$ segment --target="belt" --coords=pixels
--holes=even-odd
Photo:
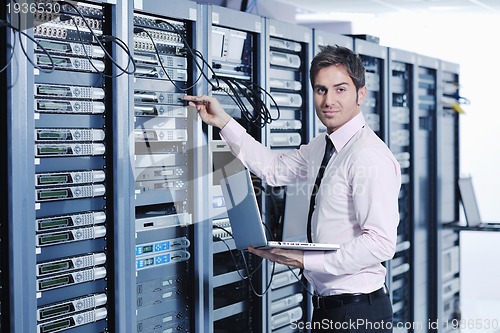
[[[343,294],[327,296],[312,295],[312,301],[314,308],[319,309],[326,309],[339,307],[350,304],[366,302],[374,300],[388,294],[388,290],[385,285],[383,287],[377,290],[367,294]]]

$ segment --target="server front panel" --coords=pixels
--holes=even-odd
[[[266,146],[277,153],[286,153],[310,141],[313,131],[313,112],[311,100],[312,96],[309,81],[309,66],[312,54],[313,30],[268,18],[266,22],[266,49],[267,59],[266,78],[268,90],[271,96],[269,104],[274,120],[266,126]],[[267,283],[271,284],[267,297],[266,311],[267,331],[272,332],[292,332],[297,331],[290,324],[309,317],[308,296],[309,286],[301,276],[298,268],[268,262]],[[265,186],[264,207],[265,222],[272,238],[276,240],[297,241],[306,241],[307,217],[292,226],[292,218],[288,215],[293,210],[297,212],[307,212],[309,200],[309,187],[304,183],[297,182],[296,184],[280,187]],[[286,232],[295,228],[292,234]],[[295,205],[293,209],[286,205]]]
[[[237,251],[231,232],[231,228],[220,184],[222,178],[241,168],[230,151],[228,145],[221,139],[218,129],[210,127],[206,129],[209,149],[208,164],[210,170],[208,180],[208,194],[209,231],[211,252],[206,283],[209,287],[207,308],[212,311],[208,316],[207,325],[210,332],[232,332],[236,330],[243,330],[249,332],[258,332],[262,330],[262,300],[259,295],[265,287],[262,282],[263,270],[262,260],[246,251]],[[262,72],[263,22],[261,17],[216,6],[203,6],[206,17],[206,29],[209,35],[205,46],[208,62],[211,67],[208,71],[210,80],[207,86],[207,92],[218,100],[227,112],[253,137],[258,141],[262,140],[262,127],[271,119],[264,102],[265,94],[262,83]],[[253,182],[256,190],[260,207],[261,199],[258,190],[261,186],[259,179],[254,178]]]
[[[134,104],[134,124],[132,139],[135,144],[134,172],[135,196],[135,223],[136,241],[135,250],[137,327],[133,332],[144,333],[163,331],[189,332],[193,330],[194,316],[194,291],[190,285],[194,279],[192,218],[194,207],[193,199],[195,166],[193,162],[194,144],[192,125],[195,114],[189,113],[181,98],[187,94],[193,94],[193,57],[190,52],[194,42],[194,24],[187,14],[183,17],[166,17],[160,5],[158,8],[144,4],[143,8],[136,8],[133,17],[134,58],[137,66],[133,84]],[[193,5],[187,3],[185,11],[194,10]]]
[[[112,271],[112,253],[108,252],[108,241],[113,229],[113,211],[108,208],[113,195],[111,145],[112,134],[109,124],[113,117],[109,103],[111,93],[108,88],[111,67],[105,55],[112,51],[102,41],[104,35],[110,35],[106,5],[79,2],[61,4],[59,13],[35,13],[33,30],[34,44],[33,64],[35,66],[33,112],[35,126],[33,135],[35,172],[34,177],[34,190],[36,219],[33,223],[36,234],[36,260],[37,332],[58,332],[70,330],[76,332],[106,330],[109,309],[108,292],[111,287],[108,277]]]
[[[398,202],[400,215],[395,256],[389,261],[388,282],[391,292],[394,314],[393,319],[395,323],[404,323],[413,322],[413,300],[415,291],[413,275],[415,271],[414,258],[412,254],[414,225],[413,218],[413,179],[412,175],[414,158],[412,149],[413,145],[412,131],[414,106],[414,69],[415,55],[397,49],[389,49],[388,72],[389,86],[388,145],[401,166],[402,183]],[[407,330],[399,330],[406,332]]]
[[[437,59],[419,55],[417,59],[416,72],[416,91],[415,95],[416,103],[415,113],[413,118],[414,160],[413,176],[414,180],[414,244],[413,248],[415,272],[415,288],[422,291],[414,294],[415,322],[423,322],[432,321],[432,298],[435,292],[430,291],[434,284],[435,275],[433,271],[436,264],[432,254],[436,246],[437,236],[434,230],[433,222],[434,218],[436,194],[430,181],[435,175],[436,160],[433,158],[436,135],[435,121],[437,112],[437,72],[439,63]]]

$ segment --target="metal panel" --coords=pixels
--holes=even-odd
[[[133,110],[132,90],[132,75],[121,75],[114,80],[113,85],[114,93],[112,97],[113,113],[115,115],[112,119],[113,137],[113,161],[114,169],[113,182],[114,186],[113,207],[115,222],[113,228],[113,237],[114,269],[113,273],[114,287],[111,292],[111,300],[114,306],[109,309],[113,311],[110,315],[114,317],[110,324],[112,331],[121,332],[129,332],[131,328],[136,327],[136,316],[130,315],[135,312],[136,295],[135,290],[135,268],[131,259],[135,256],[134,249],[135,239],[133,193],[133,167],[131,162],[133,158],[130,138],[133,128],[133,116],[129,113],[122,110]],[[113,34],[126,41],[127,45],[133,45],[133,36],[129,33],[129,29],[132,24],[132,17],[130,13],[133,7],[133,0],[118,1],[114,8],[113,17]],[[115,52],[118,63],[123,64],[127,63],[129,57],[123,52]]]
[[[7,151],[8,207],[8,254],[9,298],[9,324],[6,329],[13,333],[28,332],[35,332],[36,326],[36,319],[34,315],[36,311],[36,301],[35,278],[34,269],[26,271],[26,267],[34,268],[36,260],[33,241],[35,234],[32,224],[19,222],[35,220],[35,201],[31,191],[25,189],[34,189],[34,178],[26,175],[34,175],[34,159],[28,157],[34,157],[33,145],[27,143],[33,142],[34,117],[30,112],[33,108],[33,102],[25,97],[33,95],[33,70],[19,48],[16,48],[12,61],[6,72],[8,89],[6,93],[7,101]],[[27,38],[23,36],[15,42],[23,42],[28,54],[32,54],[33,49]],[[18,38],[17,34],[13,35],[11,30],[6,38],[13,44],[13,38]],[[15,17],[11,17],[13,25],[17,25]]]
[[[5,254],[0,260],[0,331],[7,329],[9,314],[9,301],[8,297],[9,293],[9,277],[6,273],[8,266],[9,253],[8,240],[9,217],[8,210],[9,206],[8,175],[7,169],[8,165],[8,156],[7,145],[0,145],[0,197],[4,199],[0,204],[0,252]],[[4,87],[8,87],[7,74],[7,68],[10,61],[12,52],[11,35],[10,30],[4,29],[0,32],[0,44],[7,46],[5,50],[0,53],[0,86]],[[8,111],[7,93],[5,98],[0,101],[0,142],[8,142],[7,125],[11,112]],[[6,20],[6,12],[5,8],[0,8],[0,19]]]

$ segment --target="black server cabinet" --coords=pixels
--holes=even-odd
[[[108,291],[112,290],[113,252],[109,250],[114,226],[113,197],[114,193],[112,180],[114,176],[112,132],[113,113],[111,103],[113,85],[110,78],[113,72],[106,52],[111,52],[109,45],[105,45],[99,36],[112,34],[109,22],[111,12],[107,5],[80,2],[61,6],[62,16],[35,14],[33,33],[35,40],[33,60],[36,66],[32,93],[35,124],[33,133],[35,172],[34,178],[35,208],[36,221],[34,221],[36,254],[37,331],[58,331],[77,327],[73,331],[102,331],[108,327],[107,319],[112,297]]]
[[[413,247],[415,229],[413,217],[414,191],[414,181],[413,177],[414,163],[414,150],[413,127],[415,107],[415,68],[416,54],[401,50],[388,48],[388,136],[388,145],[401,166],[402,181],[399,199],[400,222],[398,227],[396,251],[394,258],[388,262],[388,283],[393,304],[394,315],[393,320],[396,325],[415,322],[413,301],[416,297],[415,284],[417,279],[416,274],[426,262],[421,262],[417,266],[413,252],[418,250]],[[399,332],[407,332],[411,329],[401,328]],[[419,288],[425,287],[423,283]]]
[[[314,40],[314,47],[313,54],[315,55],[319,53],[321,46],[334,45],[342,46],[352,50],[354,45],[353,44],[353,38],[348,36],[337,34],[327,32],[316,29],[313,30]],[[313,135],[316,136],[320,134],[326,132],[326,128],[321,122],[317,116],[314,109],[314,124]]]
[[[10,322],[7,329],[12,332],[100,331],[113,327],[114,322],[109,304],[114,284],[113,275],[113,209],[113,179],[115,170],[111,129],[115,118],[111,104],[113,66],[108,55],[113,52],[113,47],[101,36],[113,34],[110,17],[113,6],[94,1],[73,3],[39,2],[36,11],[10,16],[14,20],[22,20],[22,28],[13,36],[24,53],[18,49],[7,71],[8,118],[8,177],[12,182],[9,186],[8,218],[10,298],[9,302]]]
[[[388,81],[386,77],[387,73],[387,47],[354,37],[354,51],[360,55],[366,70],[365,76],[367,91],[367,95],[362,106],[362,111],[367,123],[378,136],[387,143],[387,97],[387,83]]]
[[[413,181],[414,196],[413,205],[414,230],[413,251],[414,260],[413,264],[415,268],[414,281],[415,290],[419,291],[414,294],[413,304],[416,323],[425,323],[421,331],[425,332],[430,330],[429,323],[436,319],[432,314],[433,298],[436,293],[435,288],[435,255],[434,250],[437,239],[434,230],[434,225],[436,206],[436,193],[433,187],[435,176],[436,161],[435,157],[436,127],[436,120],[438,104],[438,79],[439,59],[418,55],[416,62],[415,76],[416,82],[415,100],[416,106],[413,121]]]
[[[271,19],[266,19],[266,72],[267,90],[270,94],[269,105],[273,120],[266,127],[266,144],[270,149],[280,152],[286,152],[308,142],[312,138],[314,117],[309,76],[309,67],[312,55],[313,43],[313,29]],[[307,285],[301,279],[299,269],[267,262],[268,271],[266,283],[271,286],[266,298],[265,325],[266,332],[290,332],[297,331],[290,324],[299,320],[308,320],[310,311]],[[307,215],[297,225],[287,225],[287,230],[295,230],[283,240],[283,221],[291,211],[290,207],[294,207],[294,212],[307,212],[309,199],[307,184],[296,184],[292,186],[280,187],[265,186],[266,194],[263,203],[264,220],[274,240],[306,241],[306,229]],[[292,223],[289,216],[287,222]]]
[[[112,19],[122,20],[126,3],[117,6],[101,1],[58,2],[52,1],[34,1],[26,12],[21,5],[16,13],[15,1],[10,3],[12,11],[9,21],[15,26],[21,20],[21,29],[12,27],[9,41],[16,44],[14,55],[6,70],[7,120],[7,171],[9,200],[7,204],[9,284],[9,322],[2,328],[11,332],[60,332],[117,331],[126,326],[125,305],[114,303],[117,288],[124,287],[124,272],[117,273],[116,263],[121,260],[124,247],[114,237],[124,231],[116,221],[123,218],[129,191],[116,185],[123,180],[127,167],[116,162],[120,160],[118,143],[126,142],[120,135],[120,117],[115,110],[127,109],[127,98],[115,99],[115,91],[120,88],[127,95],[126,75],[119,77],[130,70],[131,57],[116,50],[124,29]],[[124,201],[114,199],[118,190],[125,197]],[[126,43],[122,43],[121,51],[127,50]],[[128,299],[124,292],[121,299]]]
[[[447,225],[459,222],[458,182],[459,174],[459,113],[453,104],[458,102],[459,96],[459,65],[440,60],[437,78],[437,85],[438,105],[436,117],[436,149],[435,153],[436,163],[436,218],[433,232],[437,235],[435,252],[436,264],[436,296],[434,314],[439,325],[439,332],[459,331],[460,327],[457,323],[460,319],[460,254],[459,231],[445,228]]]
[[[197,168],[195,161],[197,151],[195,143],[196,113],[189,110],[180,99],[184,96],[196,94],[197,73],[196,64],[196,22],[198,18],[198,5],[192,1],[170,2],[143,1],[135,3],[132,23],[134,54],[136,69],[133,85],[133,130],[130,137],[134,144],[135,251],[134,260],[136,280],[136,307],[137,323],[132,332],[149,332],[164,331],[191,332],[195,330],[195,301],[196,284],[195,269],[193,217],[195,213],[195,199]]]
[[[204,126],[204,131],[208,145],[208,170],[207,174],[208,200],[204,200],[208,217],[204,224],[203,235],[205,244],[204,263],[206,268],[203,275],[205,312],[203,318],[204,329],[208,332],[232,332],[236,331],[257,332],[264,331],[262,298],[258,296],[264,288],[261,259],[244,252],[236,250],[219,181],[224,173],[230,171],[232,162],[235,158],[221,139],[218,129]],[[239,123],[258,141],[262,141],[262,126],[266,123],[260,118],[262,109],[254,108],[254,102],[260,99],[264,101],[263,86],[264,79],[263,70],[264,20],[258,16],[217,6],[202,5],[204,39],[202,52],[206,57],[210,69],[205,70],[210,81],[204,87],[204,92],[217,98],[228,113]],[[262,185],[256,178],[253,183],[256,188]]]

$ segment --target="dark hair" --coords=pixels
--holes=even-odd
[[[310,70],[310,78],[311,84],[314,88],[314,81],[317,74],[321,69],[334,65],[343,65],[346,69],[348,74],[351,78],[355,86],[357,91],[365,85],[365,68],[358,54],[355,53],[348,48],[336,45],[334,46],[328,45],[326,46],[320,46],[320,52],[312,59]]]

